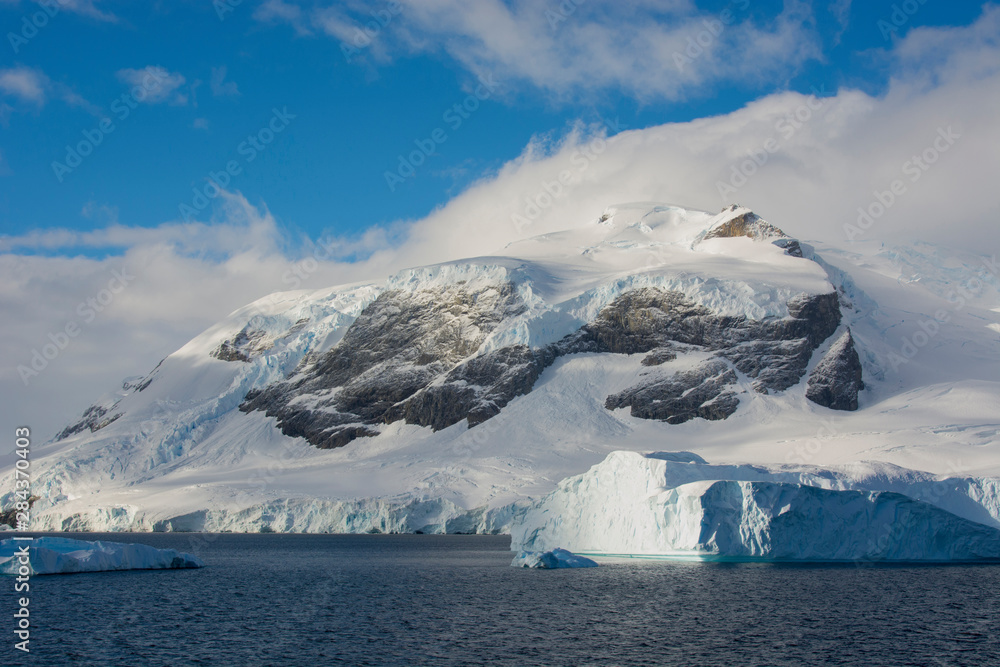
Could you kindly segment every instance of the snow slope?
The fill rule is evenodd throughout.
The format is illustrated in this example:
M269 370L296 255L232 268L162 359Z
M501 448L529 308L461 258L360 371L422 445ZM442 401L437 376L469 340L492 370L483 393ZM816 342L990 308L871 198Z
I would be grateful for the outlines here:
M709 231L746 212L745 208L714 214L646 203L611 207L601 217L569 230L517 242L492 256L403 271L379 283L275 294L238 310L165 359L152 373L99 401L101 413L64 438L33 448L34 527L61 530L222 530L503 532L528 503L549 493L561 479L582 473L614 451L690 450L717 464L791 464L854 470L844 475L861 480L871 477L874 463L849 468L858 461L881 462L955 478L1000 476L997 436L1000 432L1000 334L996 276L971 259L919 246L904 250L861 244L844 249L802 244L803 259L764 239L706 237ZM841 300L842 328L814 353L810 369L849 326L861 357L865 383L856 412L830 411L805 399L806 378L786 391L758 394L749 378L738 374L739 408L729 419L668 424L632 417L627 409L607 410L604 399L640 382L651 370L638 354L581 353L561 357L543 371L529 394L514 398L498 415L471 428L464 421L438 431L397 421L337 449L321 450L277 430L273 417L237 409L248 391L265 387L334 347L364 308L388 290L432 291L462 281L470 285L511 281L527 308L492 330L476 355L514 344L545 346L577 330L623 293L650 286L673 290L716 313L762 321L787 316L789 298L838 291ZM705 353L685 351L653 370L667 374L692 368ZM942 309L948 317L925 343L918 333ZM4 489L14 488L10 473L0 481ZM915 340L915 353L907 356L906 340Z

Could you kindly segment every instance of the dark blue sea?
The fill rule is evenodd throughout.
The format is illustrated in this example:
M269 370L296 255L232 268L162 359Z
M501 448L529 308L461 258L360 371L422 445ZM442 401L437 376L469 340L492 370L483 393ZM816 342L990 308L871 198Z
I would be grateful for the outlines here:
M5 622L1 664L129 666L236 665L507 665L514 666L811 665L1000 666L1000 566L890 566L743 564L625 561L582 570L526 570L511 568L508 537L393 535L206 535L174 534L86 534L79 538L138 542L195 553L208 563L204 569L59 575L32 578L30 610L33 630L30 656L13 649L14 580L0 577Z

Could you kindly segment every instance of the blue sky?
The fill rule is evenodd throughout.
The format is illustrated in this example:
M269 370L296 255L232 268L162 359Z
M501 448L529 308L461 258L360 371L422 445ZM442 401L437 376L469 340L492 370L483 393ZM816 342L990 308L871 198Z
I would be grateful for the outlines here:
M977 2L911 4L917 8L887 40L885 27L895 20L892 2L814 4L790 2L639 2L633 3L483 2L506 11L515 28L551 41L552 54L494 53L471 20L432 25L440 17L404 3L292 3L245 0L146 3L67 1L34 35L23 21L37 19L45 3L3 0L0 4L0 22L8 36L0 50L0 121L0 233L16 236L30 230L94 230L115 223L149 228L176 219L211 221L214 207L182 209L199 201L194 193L235 159L239 165L228 186L255 204L266 203L281 229L294 236L352 235L372 225L420 218L519 155L533 137L562 137L577 122L604 124L608 133L728 113L765 94L785 90L832 94L844 85L878 95L889 83L886 53L895 39L920 26L967 25L981 13ZM610 42L629 43L639 26L658 23L665 48L661 57L624 72L594 62L597 75L587 77L586 42L572 31L584 28L607 30ZM739 58L755 62L748 71L710 58L731 48L730 36L745 26L761 31L775 42L762 54L753 40ZM131 110L120 102L148 67L164 75L159 89ZM275 108L295 117L261 151L245 142L269 123ZM485 73L498 83L484 99L467 103L472 113L443 115L468 99ZM52 163L69 164L67 148L102 140L71 172ZM22 252L104 254L120 248L21 248ZM410 173L398 158L420 148L434 152ZM732 22L711 42L703 35L728 11ZM564 72L530 60L541 55L571 61ZM708 56L688 49L687 37L707 41ZM355 38L354 29L369 26L370 42ZM661 74L644 83L645 67L660 67ZM386 172L408 175L403 182L387 183ZM108 117L114 131L103 133L100 122ZM461 11L438 2L439 11Z
M1000 168L1000 5L922 0L867 2L636 0L621 2L534 0L399 0L388 2L278 0L135 2L112 0L0 0L0 396L7 406L0 429L27 422L43 437L52 435L125 377L139 375L233 310L273 292L382 279L401 268L501 252L510 241L589 223L616 202L657 201L715 212L738 201L800 239L851 250L925 240L990 258L996 255L996 177ZM35 377L18 371L71 324L78 333ZM92 316L87 304L123 281L128 285Z

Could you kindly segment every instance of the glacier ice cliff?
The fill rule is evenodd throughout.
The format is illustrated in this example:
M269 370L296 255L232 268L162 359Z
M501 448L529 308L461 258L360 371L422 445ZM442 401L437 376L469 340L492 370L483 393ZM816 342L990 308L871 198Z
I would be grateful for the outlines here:
M1000 561L1000 533L995 494L976 510L977 484L995 485L996 479L969 483L964 490L958 480L928 480L917 475L907 478L895 470L886 475L852 476L843 472L811 470L768 470L751 466L715 466L671 455L616 452L588 472L561 482L556 490L530 507L511 527L513 551L545 551L558 545L580 554L744 560L893 561ZM937 503L933 504L890 489L894 486ZM947 505L980 521L943 509Z

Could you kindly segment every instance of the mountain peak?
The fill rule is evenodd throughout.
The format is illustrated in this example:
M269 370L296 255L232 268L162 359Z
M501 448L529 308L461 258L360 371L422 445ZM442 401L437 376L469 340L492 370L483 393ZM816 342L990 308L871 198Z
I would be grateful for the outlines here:
M707 232L703 239L747 237L759 241L790 237L785 232L767 222L751 210L738 204L733 204L722 211Z
M718 215L698 242L720 238L739 238L746 237L758 242L769 241L774 245L784 249L786 254L799 258L803 257L799 242L777 227L772 225L748 208L738 204L734 204L724 209Z

